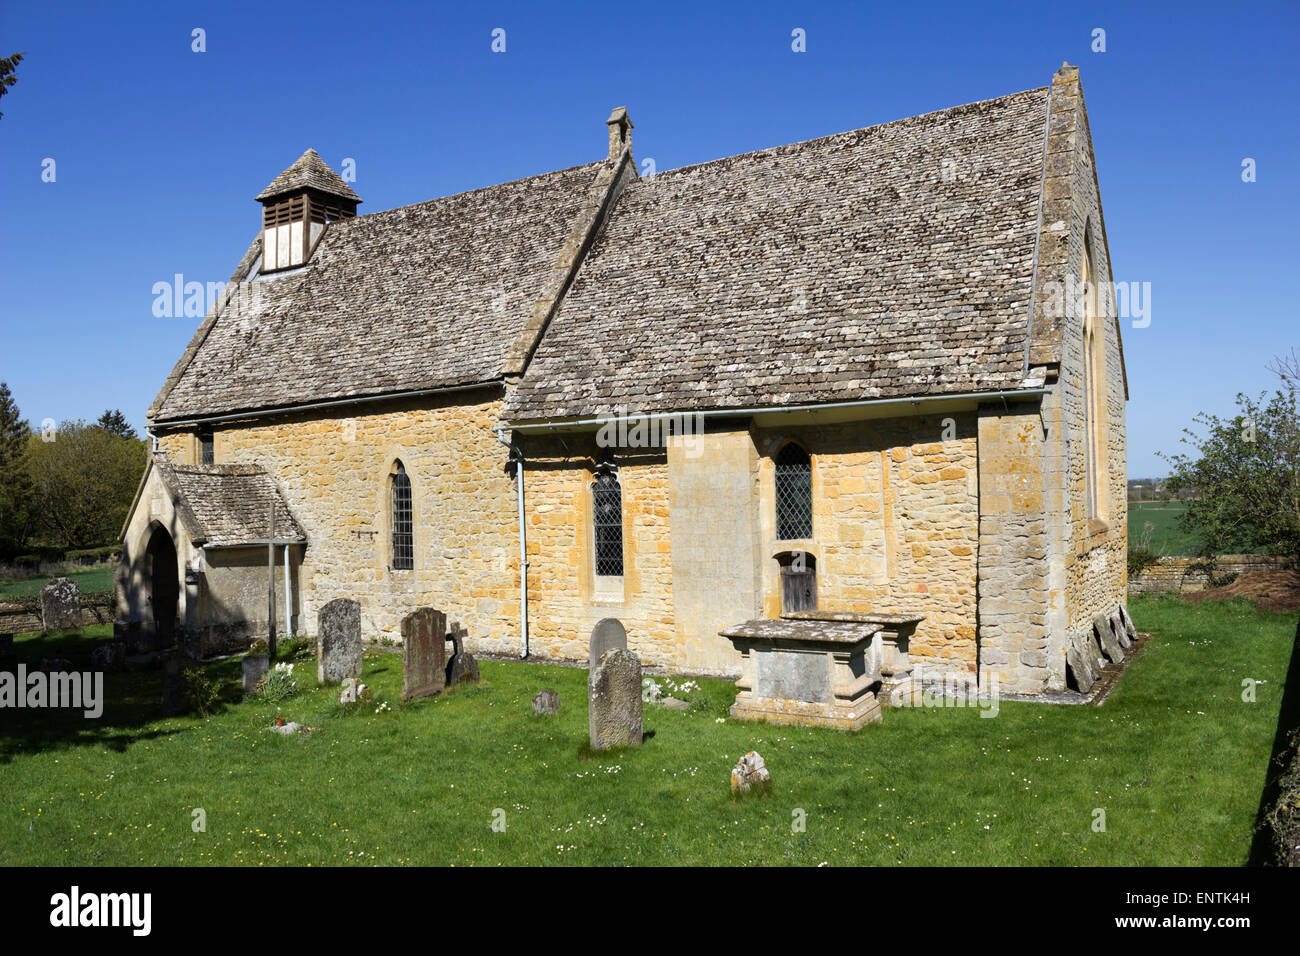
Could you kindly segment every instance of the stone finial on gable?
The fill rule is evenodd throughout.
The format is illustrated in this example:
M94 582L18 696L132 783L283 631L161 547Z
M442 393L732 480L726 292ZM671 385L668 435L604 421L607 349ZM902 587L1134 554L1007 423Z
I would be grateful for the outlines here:
M633 125L625 107L617 107L612 112L607 121L609 132L609 156L611 160L618 159L624 150L631 150L631 132Z
M1075 86L1079 85L1079 70L1078 66L1071 65L1067 62L1063 61L1061 66L1056 72L1053 77L1053 86L1060 86L1064 85Z

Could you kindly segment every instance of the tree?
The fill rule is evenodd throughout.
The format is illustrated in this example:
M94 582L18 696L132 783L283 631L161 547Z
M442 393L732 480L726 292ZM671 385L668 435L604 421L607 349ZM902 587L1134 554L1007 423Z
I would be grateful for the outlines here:
M97 420L96 425L111 434L123 438L137 439L137 435L134 428L130 425L119 409L108 410Z
M23 60L25 53L17 52L8 57L0 57L0 97L4 96L17 81L16 70L17 65ZM4 113L0 113L1 118Z
M23 551L30 522L30 503L32 488L25 469L24 452L31 428L22 418L18 407L6 383L0 381L0 557L10 558Z
M1284 385L1270 396L1266 391L1256 399L1242 394L1237 395L1238 414L1228 418L1202 413L1194 420L1207 430L1202 438L1186 428L1183 442L1195 449L1196 454L1162 455L1173 467L1167 486L1174 495L1189 494L1188 507L1180 519L1184 527L1200 534L1206 554L1266 551L1300 558L1300 420L1297 415L1300 367L1287 374L1287 358L1279 358L1275 367Z
M144 441L112 434L100 426L78 421L62 423L51 442L35 434L27 439L26 466L34 487L33 508L37 530L49 543L68 548L95 547L116 541L147 459Z

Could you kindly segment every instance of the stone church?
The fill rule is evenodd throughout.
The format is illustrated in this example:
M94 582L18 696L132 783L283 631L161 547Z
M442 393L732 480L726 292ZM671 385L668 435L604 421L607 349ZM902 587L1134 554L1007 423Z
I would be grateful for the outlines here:
M641 176L632 151L632 121L621 107L608 118L608 152L589 164L362 216L360 196L311 149L260 192L260 230L148 410L155 448L123 531L118 625L138 647L181 645L205 656L238 649L269 630L313 637L320 607L339 596L359 600L367 639L398 638L400 618L421 605L439 608L464 628L473 651L585 661L593 624L618 617L643 661L679 672L736 675L740 659L721 629L798 609L919 615L912 659L1030 695L1093 682L1095 616L1119 610L1126 590L1125 367L1088 119L1076 67L1062 66L1048 86L867 128Z

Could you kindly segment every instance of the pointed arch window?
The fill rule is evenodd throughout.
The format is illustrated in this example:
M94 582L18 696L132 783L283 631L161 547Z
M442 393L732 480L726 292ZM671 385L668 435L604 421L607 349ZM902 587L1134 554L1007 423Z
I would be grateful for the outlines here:
M795 443L789 442L781 449L775 460L775 491L777 534L778 540L807 539L812 537L812 507L811 462L808 453Z
M391 481L391 546L392 554L391 567L395 570L413 570L413 557L414 553L411 485L402 463L398 460Z
M613 466L602 466L592 486L593 516L595 555L595 572L598 577L622 577L623 571L622 494L616 470Z

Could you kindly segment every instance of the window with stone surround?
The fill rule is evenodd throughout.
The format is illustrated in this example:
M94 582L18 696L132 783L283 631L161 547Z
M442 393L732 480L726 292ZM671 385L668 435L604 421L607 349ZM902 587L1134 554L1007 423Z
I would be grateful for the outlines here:
M622 577L624 564L622 523L622 493L616 470L611 464L600 467L592 487L594 559L595 572L598 577Z
M200 464L208 465L215 463L214 442L214 434L210 431L200 432L198 437L200 456Z
M1087 518L1105 522L1108 516L1108 466L1105 337L1105 324L1100 314L1098 289L1092 261L1090 238L1085 237L1082 269L1083 398L1087 504Z
M812 490L810 457L805 450L793 442L789 442L781 448L775 459L775 493L777 540L807 539L812 537Z
M392 548L391 569L396 570L413 570L413 557L414 553L411 485L402 463L398 460L391 481L391 524Z

